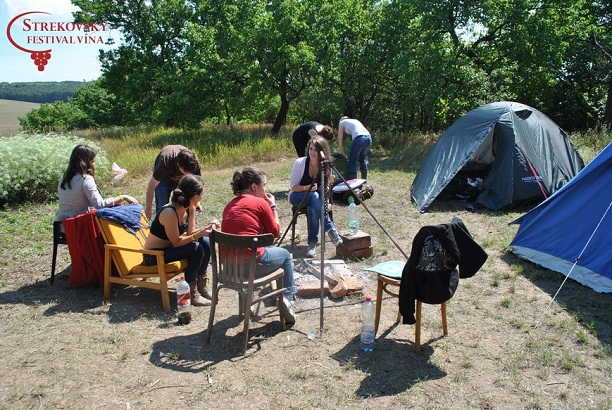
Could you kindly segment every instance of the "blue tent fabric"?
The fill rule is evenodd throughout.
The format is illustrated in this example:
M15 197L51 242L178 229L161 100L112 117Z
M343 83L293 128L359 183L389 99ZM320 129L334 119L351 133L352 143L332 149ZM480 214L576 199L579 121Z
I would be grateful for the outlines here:
M527 213L511 222L520 224L517 234L510 244L512 251L520 257L561 273L597 291L603 293L612 293L612 205L612 142L567 184L548 199Z

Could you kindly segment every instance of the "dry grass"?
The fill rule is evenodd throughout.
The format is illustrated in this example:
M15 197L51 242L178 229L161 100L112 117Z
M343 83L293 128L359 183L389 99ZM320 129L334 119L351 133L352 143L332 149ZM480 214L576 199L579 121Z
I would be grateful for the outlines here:
M40 107L41 104L9 100L0 99L0 136L11 136L18 132L20 128L18 117L23 117L32 110Z
M162 313L159 295L149 290L115 287L111 300L105 302L99 288L67 289L67 268L51 286L48 281L51 255L51 222L55 204L29 206L0 212L1 251L0 284L1 357L0 362L0 408L102 408L153 409L177 406L191 408L367 408L511 409L612 408L611 295L600 295L569 280L549 310L547 306L562 280L560 276L519 260L505 249L517 229L506 224L525 210L505 213L464 213L462 203L436 204L427 214L419 214L407 195L412 174L384 169L384 158L373 158L370 179L376 194L365 203L392 238L409 254L412 237L422 225L447 222L457 212L490 258L474 278L463 280L448 307L449 336L442 337L438 306L425 305L421 353L414 352L414 326L394 325L397 301L388 297L383 302L381 323L374 352L365 355L358 348L360 296L325 301L323 337L308 342L304 330L305 318L318 315L319 299L302 299L297 302L300 318L292 330L281 332L276 310L268 307L253 325L247 355L240 356L241 324L237 318L237 300L233 293L223 292L211 345L203 343L209 308L195 308L192 324L177 327L175 314ZM361 228L372 235L375 254L370 260L348 263L350 269L365 279L366 293L375 294L375 278L363 273L363 268L386 260L404 260L401 253L370 216L361 209ZM220 217L221 209L230 196L229 185L232 168L207 173L203 221L211 216ZM278 198L285 198L292 159L258 165L268 172L270 188ZM132 192L142 199L146 180L134 180L129 174L123 188L105 187L106 193ZM346 218L346 207L336 204L333 216L342 227ZM297 224L301 235L295 255L304 254L305 224ZM69 266L68 252L60 250L59 270ZM281 208L281 221L289 222L289 206ZM328 258L334 256L328 241Z

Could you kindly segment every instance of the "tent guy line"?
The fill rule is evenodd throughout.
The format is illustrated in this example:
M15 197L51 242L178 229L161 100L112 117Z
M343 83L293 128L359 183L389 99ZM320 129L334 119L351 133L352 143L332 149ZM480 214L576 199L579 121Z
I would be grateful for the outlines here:
M543 320L545 315L550 308L552 304L556 299L562 288L573 271L575 267L589 245L592 239L595 235L609 211L612 206L612 202L610 202L604 214L591 234L585 245L582 249L579 255L575 260L571 268L560 285L558 289L553 297L548 304L541 316L540 319L534 328L535 330L539 327Z

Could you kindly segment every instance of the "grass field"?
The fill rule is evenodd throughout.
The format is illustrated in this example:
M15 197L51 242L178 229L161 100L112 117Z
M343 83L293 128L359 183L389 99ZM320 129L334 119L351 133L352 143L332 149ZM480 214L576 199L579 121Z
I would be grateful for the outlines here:
M19 130L20 126L18 118L24 116L33 109L39 108L41 104L25 102L0 99L0 136L7 136L14 135Z
M407 163L414 155L390 156L379 150L372 153L368 179L376 191L360 210L361 229L371 235L374 254L366 260L346 260L347 267L364 285L364 294L375 295L377 277L363 269L387 260L403 260L419 227L445 222L458 214L489 256L487 262L473 278L461 280L457 292L447 305L449 336L442 337L439 306L424 305L422 351L414 352L414 326L396 324L397 299L384 294L381 320L374 351L367 355L359 350L360 294L337 299L324 298L324 332L312 342L306 338L305 323L312 317L319 318L319 298L302 298L297 301L298 321L291 330L281 332L276 308L269 307L253 322L247 355L240 356L242 322L237 317L237 299L232 292L222 293L211 345L204 343L209 308L195 308L191 325L176 326L176 312L163 313L158 292L114 286L110 301L103 298L100 286L77 289L67 287L70 258L65 248L60 248L58 277L53 285L48 282L51 259L51 224L57 203L29 203L0 210L0 348L0 409L60 408L65 409L164 409L175 406L194 408L229 408L346 409L350 408L505 409L612 409L612 295L599 294L569 279L553 303L552 298L562 282L562 276L516 258L507 248L517 229L508 223L527 210L466 212L462 202L435 202L426 214L419 213L407 194L419 160ZM220 218L223 207L232 196L229 185L233 171L249 163L268 172L268 187L281 205L280 219L284 231L291 216L286 197L293 159L283 148L255 161L249 141L241 141L241 158L224 155L223 162L205 165L205 190L199 224L213 217ZM112 161L117 159L130 170L119 187L99 181L105 196L129 193L142 201L151 169L143 165L132 168L128 160L136 155L138 164L151 164L157 149L145 148L147 138L106 137L101 140ZM305 256L305 218L300 219L294 257ZM342 231L346 227L347 209L344 204L334 204L334 219ZM325 258L338 259L328 240ZM174 137L155 133L158 142Z

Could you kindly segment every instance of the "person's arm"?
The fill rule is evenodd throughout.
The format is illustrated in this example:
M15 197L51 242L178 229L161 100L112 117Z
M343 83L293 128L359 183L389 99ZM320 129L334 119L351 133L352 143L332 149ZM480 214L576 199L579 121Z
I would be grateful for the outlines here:
M346 157L346 155L344 151L343 142L344 126L340 123L339 122L338 131L337 142L340 154L341 154Z
M290 187L291 191L296 192L304 192L308 190L309 185L300 185L301 178L304 172L305 168L306 161L306 157L303 157L296 160L294 164L290 178Z
M214 219L213 219L205 226L201 228L195 230L194 235L197 238L205 237L209 237L213 229L217 229L217 230L221 229L221 226L218 220Z
M138 201L133 197L129 195L125 194L118 196L119 201L119 205L122 202L126 202L129 204L138 204Z
M191 233L195 233L196 229L196 221L195 223L196 215L196 207L194 206L189 206L188 213L188 225L187 227L186 234Z
M152 206L155 190L155 188L159 185L160 181L154 178L152 176L147 187L145 203L145 214L148 219L151 219L152 210Z
M116 200L119 200L118 197L112 198L103 199L98 189L93 176L89 175L85 175L84 177L82 189L84 194L87 198L90 205L96 209L108 207L112 206L116 204Z
M263 221L265 232L270 233L276 238L280 235L280 220L278 210L278 206L276 205L274 196L270 193L266 193L266 200L268 204L268 208L264 206L264 212Z

